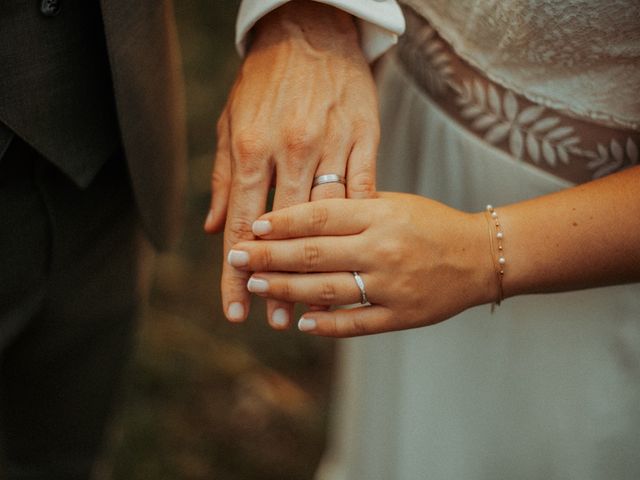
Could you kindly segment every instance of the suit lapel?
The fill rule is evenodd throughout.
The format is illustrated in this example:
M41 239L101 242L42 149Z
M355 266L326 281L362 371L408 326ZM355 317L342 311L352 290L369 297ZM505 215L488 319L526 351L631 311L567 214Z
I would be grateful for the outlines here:
M186 140L183 86L179 49L171 1L164 0L101 0L101 4L119 122L123 143L128 160L133 186L146 229L157 247L164 247L176 239L182 214L182 189L185 182Z

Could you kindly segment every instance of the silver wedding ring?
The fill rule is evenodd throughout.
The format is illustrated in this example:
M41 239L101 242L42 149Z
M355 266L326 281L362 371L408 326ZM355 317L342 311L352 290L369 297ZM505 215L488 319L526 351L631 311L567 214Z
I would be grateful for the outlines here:
M315 177L313 181L312 188L320 185L333 183L337 183L346 184L346 181L344 176L337 174L326 174Z
M367 298L365 286L364 282L359 273L354 271L352 273L354 277L356 283L360 291L360 303L364 305L368 304L369 302Z

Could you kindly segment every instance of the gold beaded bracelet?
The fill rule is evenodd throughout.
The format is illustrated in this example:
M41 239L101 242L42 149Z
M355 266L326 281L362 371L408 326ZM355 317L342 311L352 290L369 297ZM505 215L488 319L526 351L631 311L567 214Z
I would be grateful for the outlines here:
M504 267L506 263L506 260L503 253L503 246L504 232L498 218L498 214L492 205L487 205L485 216L488 224L491 254L492 261L496 272L499 294L497 300L492 303L492 313L496 306L499 306L504 298L503 285ZM494 238L496 239L497 249L497 255L494 246ZM495 228L495 236L494 233L494 226Z

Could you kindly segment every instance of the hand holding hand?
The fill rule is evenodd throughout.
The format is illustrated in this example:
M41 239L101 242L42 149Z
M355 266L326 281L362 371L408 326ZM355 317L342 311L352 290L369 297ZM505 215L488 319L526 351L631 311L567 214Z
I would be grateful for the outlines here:
M225 227L225 258L232 244L253 238L251 223L264 213L270 186L275 183L274 210L310 200L336 197L366 198L373 194L375 187L375 162L379 133L377 103L374 85L369 67L361 52L353 19L346 12L314 2L291 2L269 14L255 28L251 47L218 124L218 144L212 180L212 206L204 228L211 234ZM225 265L222 278L222 299L227 317L233 321L243 321L248 314L249 298L245 287L248 274ZM268 313L271 324L279 329L285 327L291 315L292 305L283 300L268 303ZM346 176L346 188L339 182L312 188L313 177L331 173Z
M360 200L329 200L296 206L264 215L253 225L253 232L264 240L234 244L230 260L237 270L254 273L248 283L249 290L259 295L284 301L326 306L359 303L362 295L351 272L357 271L363 280L370 306L330 311L313 310L303 315L299 328L314 334L341 337L376 333L422 326L440 322L472 306L492 301L497 297L494 265L489 250L486 221L481 214L467 214L422 197L413 195L384 193L378 199Z

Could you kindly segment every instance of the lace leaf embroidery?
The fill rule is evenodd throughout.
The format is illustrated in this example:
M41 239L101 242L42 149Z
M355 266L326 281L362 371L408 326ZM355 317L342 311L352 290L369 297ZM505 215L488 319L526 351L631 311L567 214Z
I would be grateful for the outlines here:
M514 94L510 91L507 91L504 98L504 111L507 119L512 123L515 119L516 115L518 111L518 104Z
M537 165L543 160L554 168L559 160L567 165L570 161L570 152L567 148L575 141L580 142L579 137L570 137L574 132L574 127L558 126L560 119L554 116L543 117L546 112L546 107L535 105L529 106L520 111L518 100L512 92L506 91L502 97L493 85L486 86L477 79L472 82L464 81L461 87L457 89L458 95L457 104L462 107L461 113L462 117L471 121L471 128L477 131L484 131L484 139L491 144L496 145L509 138L509 151L515 158L522 159L525 154ZM562 143L571 138L571 142Z
M510 129L510 125L507 123L500 123L489 130L484 136L485 140L491 144L497 144L502 142L506 138L509 133Z
M557 167L558 162L569 166L573 154L589 159L586 167L593 172L594 179L639 163L639 149L634 139L628 137L624 145L612 138L607 147L599 142L594 150L581 148L582 138L576 135L573 127L561 124L561 118L554 115L546 115L549 111L543 105L530 105L521 110L518 99L512 91L504 90L503 94L491 83L486 84L477 79L463 80L461 84L454 80L455 72L451 64L452 58L443 42L432 27L426 25L421 28L411 51L410 63L418 66L428 91L435 95L442 95L450 88L455 94L455 102L460 109L460 116L470 122L470 128L482 134L484 140L493 145L498 145L507 141L509 153L519 160L528 157L536 165L544 161L550 167Z
M427 64L422 72L426 80L428 89L436 94L440 94L444 93L450 81L453 70L450 65L451 57L446 51L445 45L438 37L435 30L431 27L425 24L420 30L417 37L420 50L416 50L414 54L418 63L422 63L426 60Z
M516 120L519 125L527 125L537 120L541 116L545 109L543 106L529 106L519 114L517 120ZM533 131L545 130L544 125ZM536 125L542 124L549 119L545 119L540 122L537 122Z
M607 147L598 142L595 152L584 152L592 154L588 156L593 158L587 165L588 169L593 170L593 178L600 178L616 171L623 169L625 165L630 166L638 165L638 147L632 138L628 137L624 148L616 139L612 139Z
M561 120L557 117L548 117L535 123L531 128L532 131L537 132L542 132L550 129L556 126ZM543 109L544 111L544 107L540 107Z
M501 115L501 105L500 98L499 94L497 90L493 85L489 85L488 92L489 106L492 112L495 116L500 117Z

